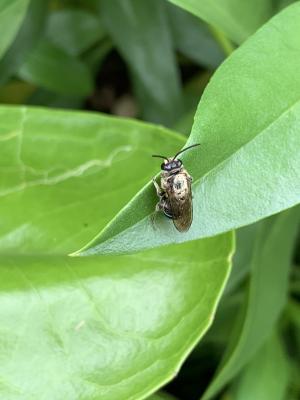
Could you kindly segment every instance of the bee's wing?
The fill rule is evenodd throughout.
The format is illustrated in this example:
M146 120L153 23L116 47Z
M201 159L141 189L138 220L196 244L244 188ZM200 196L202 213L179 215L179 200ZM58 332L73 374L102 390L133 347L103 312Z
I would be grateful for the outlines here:
M172 215L173 222L177 230L181 232L187 231L190 228L193 218L192 193L190 180L188 183L188 193L185 197L184 201L180 201L174 197L173 193L167 193Z

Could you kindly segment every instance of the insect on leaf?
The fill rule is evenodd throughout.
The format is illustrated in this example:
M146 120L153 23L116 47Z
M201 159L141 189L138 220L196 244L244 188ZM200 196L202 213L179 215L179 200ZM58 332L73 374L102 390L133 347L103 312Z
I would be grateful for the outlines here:
M300 200L300 65L300 46L298 38L300 34L300 3L297 2L280 13L267 23L227 59L215 73L203 95L196 114L190 138L187 144L202 143L199 149L182 154L182 159L187 170L194 179L193 188L194 219L190 230L186 233L178 233L166 218L159 218L155 227L150 222L155 206L152 183L147 184L118 215L89 243L82 249L81 254L111 253L122 253L212 236L225 231L247 225L298 204Z

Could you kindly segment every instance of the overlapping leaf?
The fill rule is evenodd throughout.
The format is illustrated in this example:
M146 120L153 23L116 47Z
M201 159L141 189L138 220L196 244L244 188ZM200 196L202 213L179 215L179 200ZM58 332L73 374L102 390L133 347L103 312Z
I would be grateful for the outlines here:
M194 222L189 232L185 234L177 233L169 220L157 217L156 226L150 223L155 205L155 195L152 184L148 184L104 230L90 243L84 248L85 254L125 252L210 236L249 224L299 203L300 199L300 94L300 48L298 38L300 31L300 4L296 3L277 15L226 60L217 71L206 89L198 108L189 143L201 142L201 147L183 154L182 158L186 167L194 178ZM172 154L171 148L166 155Z

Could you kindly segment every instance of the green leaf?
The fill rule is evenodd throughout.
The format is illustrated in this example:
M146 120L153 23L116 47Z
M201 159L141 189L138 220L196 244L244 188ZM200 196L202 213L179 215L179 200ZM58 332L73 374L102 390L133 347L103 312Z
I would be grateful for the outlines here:
M182 137L159 127L138 122L92 114L12 107L0 107L0 210L1 220L0 250L0 318L1 322L0 337L0 398L44 398L125 400L142 398L154 392L176 374L183 361L211 324L217 304L229 273L230 260L233 250L232 234L129 256L71 258L60 254L68 252L111 217L151 174L151 160L148 150L171 147L175 150L183 141Z
M85 96L91 93L93 89L92 77L87 67L82 62L66 53L62 50L56 47L50 42L44 39L39 42L37 47L33 50L17 74L24 80L60 94Z
M93 45L98 41L104 38L105 33L98 18L91 13L81 9L63 9L52 12L49 16L46 33L51 42L62 49L66 52L72 55L78 55Z
M144 398L174 377L184 360L211 324L219 298L229 271L228 255L232 252L232 235L227 234L214 238L125 257L111 256L80 258L45 256L0 256L0 300L2 305L0 312L1 325L0 336L1 353L0 376L0 397L6 399L16 396L20 398L54 398L91 400L97 398L108 400L132 400ZM80 189L85 190L85 182Z
M176 48L184 55L194 61L209 68L215 68L224 60L225 56L221 50L221 49L214 39L208 27L197 18L190 14L171 4L168 4L168 12L175 44Z
M5 83L10 77L16 73L25 59L36 45L40 39L44 28L48 3L49 1L31 0L25 17L17 35L16 36L14 41L3 57L0 61L0 84Z
M1 213L0 236L0 251L12 254L21 253L33 254L37 253L66 254L84 245L89 238L94 236L130 199L138 189L142 186L154 175L156 167L151 156L152 152L173 151L181 147L185 139L180 135L158 126L92 113L55 111L43 109L8 107L1 106L0 111L0 205Z
M198 17L222 30L226 35L236 43L240 43L253 33L265 22L273 15L273 0L218 0L168 0L172 3L190 12Z
M279 338L275 335L270 338L259 352L255 356L243 371L231 400L266 400L270 399L275 400L287 399L286 394L288 383L290 376L290 370L287 358Z
M2 0L0 4L0 58L2 56L9 46L14 39L19 29L26 12L29 0Z
M101 0L100 5L100 15L116 46L129 66L132 75L134 88L142 109L142 113L145 119L171 126L178 118L182 108L181 99L181 91L178 72L169 28L165 10L165 4L160 0L123 0L119 2L108 0Z
M294 208L262 222L256 237L255 247L251 262L251 276L249 290L242 312L237 318L230 343L223 360L214 378L201 399L206 400L213 398L251 359L263 344L271 333L286 302L288 290L289 269L299 223L300 209Z
M158 215L154 226L151 220L157 198L152 183L143 188L96 238L83 249L88 254L109 252L118 253L138 250L170 243L181 242L215 235L219 233L244 226L293 206L300 202L300 142L299 138L300 126L300 47L298 39L300 32L300 3L296 3L275 17L229 57L215 73L202 97L196 115L189 143L201 143L201 147L182 154L182 159L187 169L194 178L193 190L194 196L194 221L190 231L184 234L177 232L170 221ZM165 155L173 154L171 148Z

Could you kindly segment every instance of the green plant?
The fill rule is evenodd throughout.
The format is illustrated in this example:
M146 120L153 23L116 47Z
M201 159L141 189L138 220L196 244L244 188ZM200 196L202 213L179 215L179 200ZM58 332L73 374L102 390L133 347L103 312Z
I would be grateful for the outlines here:
M0 126L0 397L4 399L101 399L105 400L142 399L253 399L296 399L299 394L299 285L300 113L300 3L291 1L181 0L112 0L68 1L9 0L0 4ZM181 156L193 179L194 222L185 235L176 231L169 220L153 213L157 200L151 179L159 170L159 163L150 154L174 154L183 146L199 142L202 146ZM114 116L89 111L110 111Z

